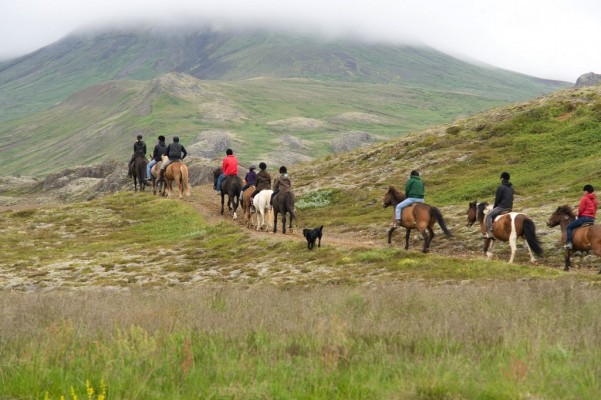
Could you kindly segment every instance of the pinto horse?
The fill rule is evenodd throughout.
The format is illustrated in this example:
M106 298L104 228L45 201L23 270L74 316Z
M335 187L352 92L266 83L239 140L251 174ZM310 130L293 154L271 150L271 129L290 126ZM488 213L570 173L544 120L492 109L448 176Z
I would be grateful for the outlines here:
M147 186L146 179L146 168L148 161L145 156L136 156L135 160L132 166L132 174L134 182L134 189L136 193L138 189L138 182L140 187L140 191L144 191L146 184Z
M405 244L405 250L408 250L409 244L410 233L412 229L417 229L421 234L424 240L422 252L427 253L431 242L435 235L432 228L436 221L447 237L453 237L448 229L441 213L438 208L422 203L415 203L403 209L401 217L401 226L406 229ZM388 243L391 244L391 240L392 234L398 227L396 222L395 209L398 204L405 199L405 195L397 190L391 185L384 197L383 203L383 207L393 206L392 225L388 232Z
M483 252L487 255L488 259L492 258L493 240L497 239L504 242L509 242L511 250L511 255L508 263L513 262L517 246L517 237L523 238L532 263L536 263L537 261L533 254L542 255L543 251L540 241L536 234L536 230L534 222L524 213L510 212L497 216L493 222L492 229L494 238L484 238ZM492 206L485 202L480 203L476 202L470 202L467 213L467 227L472 226L477 220L480 224L481 234L486 234L486 225L485 218L486 214L492 210Z
M566 249L565 256L565 262L564 271L569 271L571 264L570 258L574 251L593 251L594 254L601 257L601 225L596 225L585 225L573 230L573 249ZM560 226L562 234L561 243L565 245L566 239L566 229L567 225L576 219L576 215L570 206L566 205L559 207L550 217L547 223L548 227Z
M172 183L177 181L179 192L179 198L182 199L184 192L189 198L190 194L190 188L188 180L189 176L189 171L187 165L181 161L177 161L169 164L165 171L165 184L163 192L163 195L170 196L172 189ZM163 155L162 158L164 164L168 159L167 155Z
M274 216L274 223L273 232L276 233L277 229L277 220L278 212L282 217L282 233L286 234L286 214L288 213L290 217L289 224L289 229L292 230L292 222L295 217L295 196L293 192L288 190L286 191L280 191L273 197L272 201Z

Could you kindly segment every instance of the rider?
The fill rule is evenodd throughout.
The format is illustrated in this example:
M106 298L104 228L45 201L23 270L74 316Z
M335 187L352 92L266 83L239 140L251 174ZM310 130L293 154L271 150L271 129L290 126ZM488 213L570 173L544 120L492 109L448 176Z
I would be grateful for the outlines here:
M419 172L416 170L412 170L409 178L406 182L405 187L405 196L407 197L396 206L395 213L396 221L397 225L401 225L402 211L406 207L412 204L417 202L424 203L424 196L425 192L424 188L424 184L419 175Z
M150 181L152 180L151 173L152 168L157 162L162 161L162 155L167 153L167 146L165 143L165 137L161 134L158 138L158 144L154 148L152 156L152 160L148 163L147 168L147 180Z
M497 189L493 208L486 216L486 230L485 238L493 238L492 229L492 224L495 218L504 211L511 211L513 206L514 194L514 190L510 181L510 174L507 172L503 172L500 177L501 183Z
M250 198L250 202L252 211L254 212L254 208L253 201L254 197L261 191L267 189L269 190L271 187L271 178L270 174L266 170L267 166L263 161L259 165L260 172L256 176L256 189L252 194Z
M217 190L218 194L221 194L221 185L224 179L228 176L238 176L238 161L234 155L232 149L228 148L226 151L226 157L222 161L222 172L218 177L215 190Z
M564 247L567 249L573 249L572 239L573 237L572 230L586 223L594 223L597 209L599 203L595 196L593 185L588 184L583 187L584 194L580 201L578 209L578 216L579 217L566 226L566 244Z
M257 174L255 173L256 167L254 164L249 166L249 170L246 175L245 178L246 184L242 187L241 192L242 193L251 186L255 186L256 184Z
M291 182L288 176L287 169L284 165L279 168L280 176L274 180L273 191L271 195L270 204L272 204L273 199L275 195L277 195L280 191L285 192L290 190L291 186Z
M143 134L138 132L137 136L137 140L133 146L133 153L130 160L128 164L128 176L133 178L133 164L136 158L136 157L140 156L145 157L147 152L147 148L145 142L141 139L143 139Z
M163 181L164 177L165 171L168 165L174 162L178 162L183 160L187 156L187 152L183 145L179 144L179 136L173 136L173 142L167 146L166 153L169 159L162 164L160 171L160 175L159 179Z

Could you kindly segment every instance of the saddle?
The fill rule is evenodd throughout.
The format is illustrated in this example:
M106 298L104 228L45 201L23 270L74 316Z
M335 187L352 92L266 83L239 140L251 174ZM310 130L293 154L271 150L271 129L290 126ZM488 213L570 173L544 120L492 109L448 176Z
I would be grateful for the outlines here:
M594 225L594 223L590 222L586 222L581 225L575 228L576 229L580 228Z

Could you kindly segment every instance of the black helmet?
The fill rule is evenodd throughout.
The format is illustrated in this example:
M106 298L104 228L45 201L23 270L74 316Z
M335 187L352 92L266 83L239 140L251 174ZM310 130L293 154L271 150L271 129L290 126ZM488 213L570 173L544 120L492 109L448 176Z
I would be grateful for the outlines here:
M279 170L280 173L282 174L287 173L287 168L285 166L281 166Z
M226 155L233 155L233 150L229 148L226 150Z
M161 136L158 136L158 140L161 141L165 142L163 141L165 141L165 137L163 135L159 135Z
M419 176L419 172L416 170L412 170L410 174L410 176Z
M593 193L594 191L594 189L592 185L588 184L584 186L583 191L587 191L589 193Z
M506 180L510 180L510 174L507 172L503 172L500 177L502 179Z
M179 136L174 136L173 139L174 142L179 142Z
M142 133L138 133L137 136L138 140L139 139L143 138L143 134Z
M262 161L259 165L259 167L261 170L265 170L267 167L265 163L263 162Z

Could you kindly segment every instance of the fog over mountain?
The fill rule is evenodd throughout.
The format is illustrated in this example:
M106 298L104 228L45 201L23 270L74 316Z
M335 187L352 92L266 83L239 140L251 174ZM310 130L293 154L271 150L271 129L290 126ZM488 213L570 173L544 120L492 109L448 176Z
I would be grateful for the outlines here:
M412 44L423 43L452 55L543 78L574 82L582 74L588 72L601 72L601 53L593 51L601 34L601 4L593 0L575 0L568 2L560 0L532 0L525 2L515 0L480 2L474 0L406 2L383 0L374 1L310 0L301 2L286 0L275 2L264 0L249 2L238 0L226 0L215 2L186 0L150 1L133 0L126 2L111 0L84 3L73 0L57 0L52 2L35 0L26 2L0 2L0 59L22 55L58 40L76 29L107 24L129 24L142 21L153 24L180 25L198 17L217 26L258 27L316 34L328 38L351 37L369 41Z

